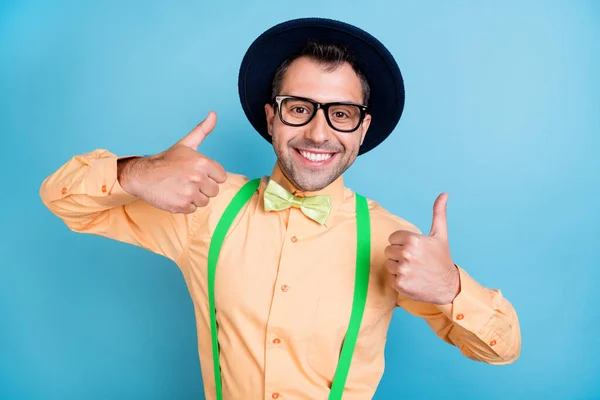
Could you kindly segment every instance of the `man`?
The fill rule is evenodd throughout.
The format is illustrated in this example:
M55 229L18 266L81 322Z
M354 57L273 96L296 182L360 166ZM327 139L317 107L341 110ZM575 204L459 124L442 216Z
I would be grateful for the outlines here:
M453 262L448 245L445 192L435 201L431 231L424 235L412 224L344 186L343 174L358 156L376 147L392 132L402 113L405 98L402 77L393 57L377 39L352 25L324 19L301 19L283 23L268 30L253 43L242 62L239 80L241 103L251 123L272 144L278 160L270 176L257 180L226 172L218 163L202 155L198 148L217 123L213 112L186 136L162 153L146 157L119 157L102 148L73 158L43 182L40 193L44 203L74 231L99 235L137 245L173 260L182 272L195 307L199 353L207 399L319 399L332 398L371 399L383 373L386 336L393 310L398 306L423 319L440 338L457 347L468 358L493 364L513 363L520 355L521 339L516 311L498 290L484 288Z

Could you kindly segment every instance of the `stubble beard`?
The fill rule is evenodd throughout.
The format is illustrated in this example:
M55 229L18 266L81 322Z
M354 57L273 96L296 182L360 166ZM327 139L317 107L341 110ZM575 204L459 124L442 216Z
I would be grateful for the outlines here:
M347 154L343 151L336 154L337 160L334 160L336 164L327 168L333 168L331 173L327 174L323 171L315 169L313 170L297 165L293 158L295 155L291 153L296 151L292 146L280 146L282 145L274 141L274 148L279 166L285 176L298 190L311 192L318 191L326 187L336 180L341 175L345 172L352 163L352 157L344 163L343 159Z

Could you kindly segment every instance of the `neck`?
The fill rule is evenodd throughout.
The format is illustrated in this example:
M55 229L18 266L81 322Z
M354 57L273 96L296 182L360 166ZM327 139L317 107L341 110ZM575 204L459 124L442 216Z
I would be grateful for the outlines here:
M291 180L286 177L278 162L277 162L274 167L270 178L294 195L298 197L307 197L317 195L329 195L332 202L332 213L326 223L327 227L331 222L332 216L339 205L343 201L345 188L343 176L341 175L330 184L320 190L312 191L307 191L297 187Z
M285 173L278 160L272 172L271 178L293 194L300 197L332 192L343 188L343 176L340 176L323 188L309 190L299 185Z

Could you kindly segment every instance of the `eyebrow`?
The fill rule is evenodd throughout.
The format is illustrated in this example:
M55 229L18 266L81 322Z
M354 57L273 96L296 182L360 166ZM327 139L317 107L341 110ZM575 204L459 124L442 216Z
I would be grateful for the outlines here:
M349 103L362 105L362 101L348 100L338 100L325 102L319 101L309 96L305 96L291 93L286 95L291 96L303 98L314 101L314 102L326 104L327 103Z

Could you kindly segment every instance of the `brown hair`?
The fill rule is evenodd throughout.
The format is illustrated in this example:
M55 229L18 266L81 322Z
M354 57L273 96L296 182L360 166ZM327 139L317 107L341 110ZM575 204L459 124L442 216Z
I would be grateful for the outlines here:
M365 76L358 66L355 56L344 46L339 44L309 40L306 46L298 53L291 56L282 63L276 71L272 84L272 98L280 94L284 76L291 63L298 58L305 56L315 61L324 67L327 72L334 71L346 62L353 68L361 82L363 94L363 104L368 105L370 94L370 87Z

